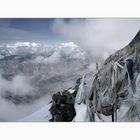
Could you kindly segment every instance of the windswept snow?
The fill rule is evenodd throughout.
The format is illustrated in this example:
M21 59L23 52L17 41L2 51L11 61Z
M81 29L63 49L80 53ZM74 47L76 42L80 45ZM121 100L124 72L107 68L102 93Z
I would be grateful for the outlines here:
M74 119L72 120L75 122L90 122L90 118L88 110L88 105L84 102L86 102L86 98L85 85L85 77L84 74L81 80L81 83L77 92L76 98L75 100L75 104L74 108L75 106L76 115Z
M79 89L76 96L75 102L78 104L84 101L85 100L85 96L84 85L85 77L83 76L81 80L81 85L80 83Z
M88 111L87 105L83 103L82 102L79 106L79 104L75 104L76 115L74 119L73 118L73 122L89 122L90 120L89 116Z

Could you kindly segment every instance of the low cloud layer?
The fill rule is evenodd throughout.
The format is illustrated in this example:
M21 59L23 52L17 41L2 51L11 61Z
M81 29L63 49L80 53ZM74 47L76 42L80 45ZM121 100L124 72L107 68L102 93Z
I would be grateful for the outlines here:
M74 42L78 45L83 49L92 52L93 57L97 58L101 58L104 59L108 57L108 55L125 46L131 41L136 34L140 28L140 19L135 19L115 18L117 19L109 18L104 19L102 18L100 19L72 19L67 21L62 19L56 19L53 25L53 31L69 40Z
M13 78L11 81L9 81L5 79L0 75L0 94L7 92L5 91L10 91L12 93L16 95L16 94L19 95L25 95L29 93L29 92L33 90L34 89L30 86L29 82L26 77L22 75L18 75L14 77Z
M24 105L18 106L13 103L12 102L5 99L4 97L8 92L12 94L10 95L17 96L15 95L23 96L29 94L31 93L29 92L33 89L30 85L28 80L25 76L21 75L18 75L14 77L11 79L7 80L6 76L2 76L2 74L0 74L0 121L10 121L15 120L24 116L35 109L32 109L36 107L35 104L28 106Z

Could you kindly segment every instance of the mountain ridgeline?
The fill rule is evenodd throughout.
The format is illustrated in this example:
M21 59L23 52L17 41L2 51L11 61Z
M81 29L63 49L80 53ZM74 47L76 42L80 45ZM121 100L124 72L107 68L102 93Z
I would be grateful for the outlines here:
M91 92L84 91L84 85L80 80L80 84L76 87L78 87L72 94L75 99L75 103L72 104L75 106L76 115L70 120L72 121L76 120L77 116L79 116L79 112L80 108L83 116L80 117L79 121L91 121L95 122L98 121L127 122L131 122L140 121L140 31L139 31L132 41L125 47L122 49L113 54L107 58L99 70L98 66L97 64L97 69L93 77L92 85L90 90L89 91ZM59 101L60 101L58 106L54 103L51 108L51 113L54 119L55 116L57 118L52 121L63 121L62 117L66 116L67 108L65 113L63 113L63 107L66 106L62 102L63 106L61 110L61 98L63 98L63 92L62 94L60 93L58 98L57 99L57 104L59 99ZM77 98L81 98L79 99L82 101L77 104L76 102ZM54 111L52 113L52 107L54 107ZM58 109L61 113L57 113ZM74 111L70 113L73 114L75 113ZM69 90L66 91L69 93ZM76 110L77 107L79 110ZM83 113L85 110L85 114ZM53 94L56 95L58 94Z
M140 31L139 31L132 41L125 47L107 58L104 64L97 72L94 77L94 78L91 91L92 98L92 102L94 107L94 112L100 113L106 116L108 116L112 115L112 121L125 121L132 122L136 121L140 121Z

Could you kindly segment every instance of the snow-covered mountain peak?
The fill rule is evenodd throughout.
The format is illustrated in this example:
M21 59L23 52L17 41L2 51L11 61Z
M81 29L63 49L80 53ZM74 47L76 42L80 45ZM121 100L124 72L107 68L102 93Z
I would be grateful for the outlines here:
M7 44L5 48L6 49L11 52L9 53L12 55L14 55L19 53L23 53L21 52L26 53L35 53L40 52L43 48L40 43L30 42L17 42L13 44Z
M7 48L14 48L15 49L19 47L37 47L41 45L39 43L31 42L16 42L15 44L11 45L12 44L7 44Z
M0 47L0 54L17 55L20 53L29 53L33 54L48 53L51 51L62 51L66 53L73 53L74 51L79 52L80 52L80 47L74 43L72 42L61 43L60 45L54 45L42 44L35 42L15 42L17 43L5 44L1 44Z
M60 43L60 45L54 45L42 44L35 42L17 42L15 43L2 45L1 43L0 47L0 59L4 59L5 56L18 55L18 56L22 55L21 56L29 54L33 55L32 54L36 56L35 60L37 60L34 62L44 62L44 58L45 59L45 63L49 61L54 62L56 60L60 60L61 58L68 59L80 59L84 60L88 57L87 56L86 52L81 50L81 49L78 45L73 42Z
M73 49L78 48L78 44L77 46L76 44L72 42L68 42L66 43L61 43L59 47L60 48L69 48Z

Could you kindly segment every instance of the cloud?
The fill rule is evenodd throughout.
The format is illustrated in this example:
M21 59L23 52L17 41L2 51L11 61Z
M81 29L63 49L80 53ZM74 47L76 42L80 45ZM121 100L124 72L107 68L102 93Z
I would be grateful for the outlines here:
M10 96L12 95L13 97L18 95L20 97L25 97L26 95L30 96L35 96L35 94L37 93L31 92L35 90L34 89L30 84L28 77L27 77L23 75L18 75L11 78L13 79L9 80L6 80L6 77L4 78L1 73L0 76L0 122L3 121L15 121L24 117L34 112L39 109L43 106L47 104L46 103L50 102L50 97L48 96L44 96L43 98L39 98L35 101L30 104L23 104L17 105L15 104L11 101L7 100L4 98L6 94L7 91L11 92Z
M30 93L33 89L33 87L31 87L31 86L28 79L24 76L22 75L18 75L14 77L13 78L13 79L9 81L5 79L0 75L0 95L4 94L6 91L10 91L12 93L16 95L25 95Z
M54 22L53 27L53 31L69 40L74 42L81 47L81 48L90 52L92 52L93 57L97 59L99 58L104 59L108 57L108 55L125 46L131 41L140 28L140 19L131 19L121 18L102 18L98 19L71 19L67 21L63 19L56 19Z
M14 102L10 101L9 101L4 98L4 97L8 92L12 93L10 95L14 96L19 95L20 97L24 97L26 95L31 95L33 88L30 84L28 78L22 75L18 75L14 77L10 80L6 80L6 78L4 78L0 73L0 121L12 121L23 117L34 111L38 108L39 105L35 104L28 105L22 105L18 106L12 103Z
M83 59L83 61L86 57L86 53L83 51L81 49L78 45L73 42L65 42L67 43L62 43L57 47L59 48L55 50L58 50L61 56L64 57L65 56L71 59Z

